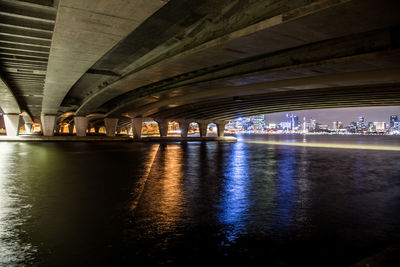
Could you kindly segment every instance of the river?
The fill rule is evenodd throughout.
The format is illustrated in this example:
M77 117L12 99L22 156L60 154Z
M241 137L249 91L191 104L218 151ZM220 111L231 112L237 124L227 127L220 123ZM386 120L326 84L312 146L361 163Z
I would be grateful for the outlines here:
M31 265L35 266L144 265L208 264L214 263L229 264L283 266L348 266L400 242L400 137L390 136L302 136L294 135L256 136L239 136L239 142L97 143L72 142L44 143L0 142L0 265L9 266ZM299 145L281 145L282 141ZM372 145L372 149L362 149L364 145ZM330 144L309 146L303 144Z

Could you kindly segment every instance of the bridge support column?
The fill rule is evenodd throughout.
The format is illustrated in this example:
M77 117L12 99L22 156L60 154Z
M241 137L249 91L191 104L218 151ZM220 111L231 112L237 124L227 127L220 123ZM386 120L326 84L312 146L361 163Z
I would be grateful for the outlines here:
M189 128L189 122L179 122L179 125L181 133L181 137L187 137Z
M86 136L86 132L88 128L88 118L86 117L81 116L78 116L74 117L74 123L76 127L76 135L79 136Z
M18 114L5 114L3 115L7 136L18 136L19 132L20 115Z
M140 139L141 137L142 126L143 120L142 118L134 118L131 120L132 124L132 130L134 139Z
M104 121L105 122L106 134L108 136L115 136L116 129L118 124L118 118L105 118Z
M224 122L218 122L217 124L216 122L217 128L217 132L219 137L224 137L225 125L228 123Z
M127 125L129 126L126 126L127 135L130 135L132 131L132 125Z
M100 126L96 126L94 127L95 129L95 133L98 134L99 134Z
M75 124L71 123L68 125L68 129L70 135L71 134L73 133L74 125Z
M198 122L199 129L200 133L200 137L206 137L207 131L207 129L208 123L204 122Z
M156 120L158 124L160 135L162 137L166 137L168 133L168 120L163 119L161 120Z
M25 122L24 126L25 128L25 133L27 134L31 134L32 132L32 123L30 122Z
M59 134L60 130L60 125L56 123L55 126L55 133Z
M44 136L52 136L54 135L54 131L56 120L56 115L41 115L41 125L42 131Z

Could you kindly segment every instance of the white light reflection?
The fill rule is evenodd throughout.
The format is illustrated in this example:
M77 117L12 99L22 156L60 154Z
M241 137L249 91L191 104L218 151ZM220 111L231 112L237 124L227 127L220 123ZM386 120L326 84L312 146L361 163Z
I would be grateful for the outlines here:
M249 143L273 145L296 146L305 147L330 148L345 149L351 149L374 150L379 150L396 151L400 151L400 146L390 146L374 145L352 144L329 143L306 143L290 142L272 141L250 140L245 140L242 142Z
M9 224L9 218L12 212L12 208L10 206L11 199L7 191L8 175L11 162L10 157L13 151L13 144L7 143L0 143L0 265L10 263L10 261L15 252L13 252L13 246L9 244L6 240L12 239L12 231Z
M276 217L278 220L276 226L278 228L282 228L287 227L291 225L293 220L295 207L294 206L297 193L297 185L294 177L296 169L296 158L293 154L291 150L287 149L281 150L282 156L278 163L277 170L277 179L278 179L276 195Z
M11 266L18 265L32 256L31 254L35 252L35 248L28 242L22 242L20 238L21 230L21 226L26 218L22 214L31 207L21 204L21 196L18 189L20 185L18 179L19 175L17 171L19 167L19 157L25 155L20 155L18 149L20 144L16 143L0 143L0 266Z
M248 209L250 204L248 197L249 178L248 157L245 144L241 142L233 144L233 149L229 157L229 163L227 171L225 174L226 178L224 189L221 212L219 219L221 223L230 226L226 237L230 241L234 241L245 229Z

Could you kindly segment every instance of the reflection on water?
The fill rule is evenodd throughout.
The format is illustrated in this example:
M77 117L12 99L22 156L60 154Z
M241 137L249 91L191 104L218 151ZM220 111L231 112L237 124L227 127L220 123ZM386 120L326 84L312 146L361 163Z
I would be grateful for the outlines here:
M27 237L28 233L21 227L23 225L31 219L30 211L32 206L25 193L28 190L23 172L18 171L18 166L23 162L28 160L28 156L33 156L24 150L23 145L15 144L0 143L0 233L0 264L3 263L15 264L23 262L29 262L34 256L37 251L37 247L30 243ZM15 160L15 155L18 155L18 160Z
M0 265L33 265L46 266L107 265L207 263L212 258L216 263L264 264L283 266L321 266L321 259L324 266L347 266L400 241L400 169L398 165L400 153L395 151L284 146L271 145L266 142L251 143L247 140L264 140L253 136L236 143L200 142L148 144L138 143L93 144L89 143L39 144L0 143ZM398 139L381 137L382 144L398 146ZM344 143L368 143L364 136L359 139L344 139ZM330 138L315 140L307 137L306 142L330 142ZM372 144L380 145L374 136Z
M169 145L171 146L162 147L162 151L158 160L158 171L163 175L156 175L158 179L157 178L156 184L152 183L152 192L157 194L158 197L153 205L148 211L154 213L154 217L160 225L159 231L172 231L175 229L177 221L181 217L182 211L183 196L182 180L183 176L182 167L182 151L179 145Z
M297 198L296 185L296 173L297 168L296 163L296 158L292 150L288 149L282 151L281 158L278 164L277 169L276 210L277 214L276 227L281 228L287 227L293 225L293 219L295 206L295 202Z
M249 206L248 192L249 188L249 162L247 162L247 151L244 143L238 143L233 147L228 159L228 165L225 171L225 180L223 184L222 201L220 220L221 224L228 224L230 227L230 231L227 236L229 241L233 241L237 235L245 229L245 223L248 218L247 218Z
M133 199L132 201L131 208L130 208L132 213L134 212L139 202L142 195L153 165L156 156L159 149L159 144L155 144L150 147L148 155L148 158L145 158L143 163L143 168L135 171L138 173L137 177L137 181L135 181L135 185L132 190L131 194Z

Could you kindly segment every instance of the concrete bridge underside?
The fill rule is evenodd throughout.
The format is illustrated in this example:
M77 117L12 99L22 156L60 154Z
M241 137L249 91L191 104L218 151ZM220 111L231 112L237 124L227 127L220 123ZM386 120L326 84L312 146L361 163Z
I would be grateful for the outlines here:
M0 106L3 110L6 125L21 124L19 119L22 114L25 123L41 123L44 135L51 135L62 125L75 125L77 135L85 135L87 128L105 126L111 136L121 127L137 130L141 121L151 119L160 122L160 132L168 120L180 121L184 128L188 121L197 121L203 124L214 121L221 125L234 118L275 112L308 109L400 105L400 29L399 2L394 0L217 0L138 0L134 1L114 0L57 0L18 1L0 0L0 76Z

